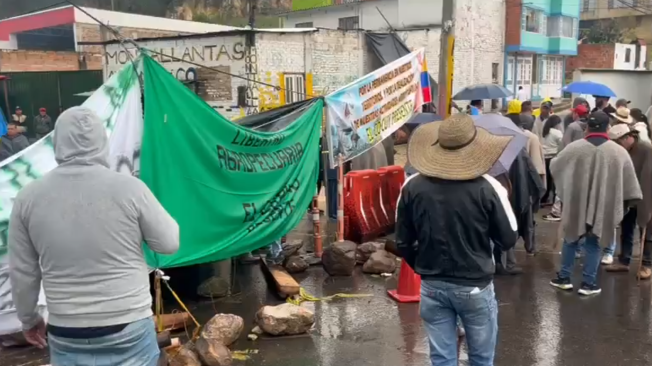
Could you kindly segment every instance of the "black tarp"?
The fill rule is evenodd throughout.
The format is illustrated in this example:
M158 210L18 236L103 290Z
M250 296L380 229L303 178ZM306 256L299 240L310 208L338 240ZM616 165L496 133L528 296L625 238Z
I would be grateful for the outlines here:
M283 106L239 119L234 122L239 125L260 131L269 132L278 131L284 129L312 106L319 98L313 98Z

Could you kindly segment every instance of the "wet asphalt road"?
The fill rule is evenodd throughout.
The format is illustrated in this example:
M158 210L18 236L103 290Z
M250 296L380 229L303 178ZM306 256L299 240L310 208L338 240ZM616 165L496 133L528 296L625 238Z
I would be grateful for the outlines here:
M556 274L559 257L555 248L557 225L539 221L537 237L542 253L532 258L526 258L523 251L518 251L518 257L526 272L521 276L496 278L495 284L499 307L499 336L495 364L508 366L607 365L649 366L652 362L651 283L637 284L633 274L599 274L604 293L590 298L581 298L575 293L558 292L547 284ZM367 298L340 299L329 302L305 303L317 316L317 322L311 334L294 338L247 340L245 331L232 350L258 350L248 361L235 361L234 365L303 366L388 365L429 366L427 341L419 316L418 304L397 304L388 298L385 291L395 286L396 278L371 277L358 272L351 278L333 278L326 275L320 267L313 267L297 278L308 293L319 297L339 293L372 294ZM206 321L216 312L234 313L243 316L250 330L255 311L264 304L280 303L279 299L268 290L264 279L257 266L237 267L239 293L229 298L189 304L200 321ZM0 366L41 365L48 363L43 353L33 350L1 350ZM581 269L578 265L574 279L579 285ZM461 365L466 365L467 356L463 353Z

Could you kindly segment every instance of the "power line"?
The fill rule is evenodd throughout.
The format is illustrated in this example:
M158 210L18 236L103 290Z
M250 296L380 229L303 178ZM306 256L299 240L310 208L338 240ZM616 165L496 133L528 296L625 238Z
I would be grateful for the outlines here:
M98 19L84 9L69 0L64 1L68 3L84 13L99 24L109 30L114 35L126 52L135 70L136 66L131 53L124 44L124 42L130 43L132 45L138 50L142 50L167 57L174 60L190 64L191 65L203 68L222 74L229 75L236 78L274 88L277 91L282 90L302 96L314 98L316 96L291 90L272 84L253 79L246 78L240 75L230 73L222 70L186 60L180 58L142 47L135 42L134 40L123 37L117 30ZM254 32L253 30L249 30L247 31ZM139 82L140 80L140 74L139 76Z

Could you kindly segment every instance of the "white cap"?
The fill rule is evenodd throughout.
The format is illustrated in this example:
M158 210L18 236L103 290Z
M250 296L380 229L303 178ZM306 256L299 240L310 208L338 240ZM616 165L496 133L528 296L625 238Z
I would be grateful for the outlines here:
M612 140L617 140L622 137L632 132L629 125L624 123L620 123L610 127L608 132L609 138Z

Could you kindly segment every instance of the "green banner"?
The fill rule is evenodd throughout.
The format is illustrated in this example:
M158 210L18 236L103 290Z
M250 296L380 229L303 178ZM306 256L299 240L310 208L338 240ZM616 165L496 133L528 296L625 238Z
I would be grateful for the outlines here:
M236 125L220 115L151 58L145 56L143 61L145 81L145 118L142 145L140 177L180 225L181 249L174 255L155 254L145 247L147 263L154 268L176 267L227 259L263 247L280 238L298 225L305 215L316 189L319 163L319 142L324 101L317 100L285 129L277 132L261 132Z

